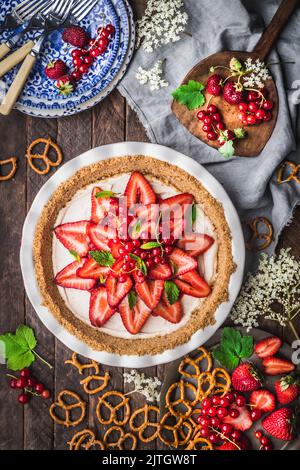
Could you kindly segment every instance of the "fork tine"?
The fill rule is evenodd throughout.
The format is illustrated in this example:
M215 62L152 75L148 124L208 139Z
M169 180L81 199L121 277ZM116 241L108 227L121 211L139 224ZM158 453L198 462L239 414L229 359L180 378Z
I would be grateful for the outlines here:
M42 5L47 3L47 1L43 0L29 0L25 2L23 2L19 5L13 10L12 15L17 17L24 21L25 20L33 16L34 13L42 8Z
M79 21L86 16L87 12L87 11L91 11L93 7L97 4L99 0L78 0L72 12L77 21Z

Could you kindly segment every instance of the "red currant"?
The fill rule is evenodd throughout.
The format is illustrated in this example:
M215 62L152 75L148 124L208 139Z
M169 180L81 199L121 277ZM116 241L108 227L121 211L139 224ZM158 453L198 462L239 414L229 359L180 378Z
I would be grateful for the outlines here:
M214 396L213 395L212 400L213 405L218 406L220 403L220 397L218 396Z
M256 118L260 120L264 119L264 118L266 114L264 110L262 109L258 109L255 114Z
M237 395L237 396L235 401L237 406L240 407L245 406L246 402L246 400L244 396L242 395Z
M91 66L93 63L93 56L92 58L89 54L88 56L84 57L83 61L86 65Z
M268 443L270 443L268 438L265 436L263 436L260 438L260 442L263 446L268 445L270 444Z
M207 115L206 117L205 115L204 122L206 124L211 125L213 121L213 120L212 116Z
M235 397L234 393L230 393L232 392L228 393L225 395L225 398L227 398L231 404L232 403L235 401Z
M261 418L262 413L261 410L257 409L255 409L250 412L250 416L252 421L256 421Z
M254 101L258 99L259 97L259 93L255 91L249 91L247 95L247 101Z
M217 434L215 433L211 433L210 435L209 433L208 440L213 444L214 444L218 442L218 438L219 439Z
M231 432L231 438L234 440L238 440L240 439L242 435L240 431L235 429Z
M108 45L109 42L107 38L103 37L100 37L100 39L98 41L99 48L106 49Z
M43 384L41 383L37 383L35 387L35 391L39 394L41 394L44 390L45 388Z
M202 426L204 427L205 426L210 426L211 424L211 419L207 416L203 416L199 415L197 418L197 422Z
M165 249L166 254L171 254L173 250L174 249L170 246L167 246Z
M262 437L262 432L260 430L256 430L258 431L255 431L254 435L257 439L261 439Z
M94 39L90 39L88 42L88 45L91 49L91 47L95 46L96 41L95 37Z
M220 122L221 120L221 115L218 113L214 113L212 116L214 121L216 122Z
M265 100L262 106L264 110L268 110L268 111L272 109L273 108L273 104L271 100Z
M83 54L83 51L80 49L74 49L71 54L73 59L77 58L81 58Z
M207 133L207 138L212 141L218 140L217 139L218 137L216 133L212 131L211 131Z
M212 417L211 420L211 424L214 428L218 429L219 428L221 424L221 420L217 417Z
M106 31L111 35L113 35L115 32L115 28L112 24L108 24L105 28Z
M18 389L22 389L26 387L27 383L27 379L24 377L20 377L20 378L16 380L16 388Z
M152 251L153 255L155 256L159 256L161 252L162 251L158 248L154 248Z
M251 115L251 114L247 116L247 123L250 125L255 125L257 123L257 119L256 119L255 115Z
M215 417L217 413L217 409L213 407L208 407L207 412L209 416L214 417Z
M78 68L83 64L83 60L79 57L75 57L74 59L73 57L73 65Z
M248 104L244 102L241 102L238 106L239 111L245 111L245 113L248 109Z
M41 396L43 399L47 399L50 398L50 391L46 389L45 391L44 389L41 395Z
M148 259L146 262L146 266L149 268L152 268L154 265L155 264L153 260L152 259Z
M217 122L216 127L218 130L225 130L225 128L226 128L224 123L222 122Z
M230 424L226 423L223 423L221 426L221 431L223 434L228 436L231 432L232 432L233 428Z
M210 428L206 426L205 426L200 429L200 433L202 437L207 438L209 436L210 432Z
M272 119L272 115L271 112L267 111L266 110L263 120L266 122L270 121Z
M134 246L134 247L139 248L141 244L139 240L133 240L132 242Z
M234 140L236 138L234 132L230 131L232 130L227 130L227 138L230 140Z
M203 121L207 114L205 111L199 111L197 114L197 118L199 121Z
M248 110L251 112L256 112L258 110L258 106L257 106L256 102L250 102L248 105Z
M219 418L223 418L227 416L228 415L228 411L225 407L221 407L217 409L217 414Z
M102 50L101 50L98 48L95 48L91 49L90 53L91 57L95 58L101 55L102 54Z
M154 261L157 265L158 264L161 262L161 257L160 256L156 256L155 258L154 256Z
M31 388L34 388L36 386L37 382L37 380L33 377L29 377L27 380L27 386Z
M229 412L229 416L234 419L238 418L239 414L240 414L238 410L236 409L231 409Z
M145 252L142 252L140 256L142 260L146 260L148 256L149 255Z
M20 376L23 377L28 378L31 374L29 368L23 368L20 372Z
M118 251L121 256L125 254L126 252L125 248L123 247L121 247L121 249L120 247Z
M126 243L124 247L127 253L132 252L132 251L134 248L134 244L131 242L127 242L129 243Z
M10 387L10 388L14 389L17 388L16 385L17 380L15 379L11 379L9 383Z
M220 400L220 404L221 406L226 408L227 407L229 406L229 400L225 397L221 397Z
M71 77L74 81L78 81L82 78L82 74L78 71L80 70L75 70L71 73Z
M118 279L120 283L125 283L127 280L127 275L120 275Z
M207 132L211 132L212 130L212 129L211 125L204 124L202 127L202 130L207 133Z
M80 73L84 74L88 73L89 68L86 64L82 64L79 68Z
M238 116L239 120L240 120L242 121L247 119L247 113L244 111L240 111L238 114Z
M202 400L202 405L204 408L209 407L212 405L212 399L210 398L204 398L203 402Z
M28 394L24 393L20 394L18 398L18 402L23 405L27 404L29 402L29 398Z
M212 114L217 112L218 109L216 108L218 107L212 104L211 104L207 107L207 111Z

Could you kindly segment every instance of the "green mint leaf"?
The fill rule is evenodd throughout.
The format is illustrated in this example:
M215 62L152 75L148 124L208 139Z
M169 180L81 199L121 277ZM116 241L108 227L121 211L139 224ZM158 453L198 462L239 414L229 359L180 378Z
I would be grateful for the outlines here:
M141 222L142 221L138 220L132 229L132 235L131 233L132 238L136 238L136 236L140 233L142 226Z
M35 359L35 356L32 351L35 347L37 343L33 330L29 327L24 324L17 329L15 334L9 333L0 336L0 341L4 342L4 349L5 357L7 360L7 367L14 371L23 369L25 367L29 367Z
M137 300L137 298L136 293L132 290L131 290L128 295L128 301L130 310L131 309L133 309L136 304Z
M231 140L229 140L223 144L219 149L219 151L223 156L225 158L229 158L233 156L234 154L234 148L233 141Z
M69 249L69 253L75 258L75 260L79 262L81 259L79 255L76 251L71 249L70 251Z
M192 207L192 211L191 215L192 223L193 225L196 221L197 217L197 207L195 203L193 203Z
M172 272L175 277L177 273L179 268L178 267L174 262L173 260L169 259L169 261L172 271Z
M114 197L115 195L115 193L111 191L107 190L108 191L103 191L96 193L95 197L98 198L107 198Z
M212 354L215 360L217 360L221 365L227 369L231 370L236 368L238 366L239 362L239 358L233 354L229 354L227 350L220 345L220 346L213 351Z
M111 266L114 264L115 260L111 253L108 251L90 251L90 256L99 264L106 267Z
M159 242L153 241L151 242L149 242L141 245L140 248L145 250L154 248L159 247L161 247L161 244Z
M239 139L243 139L245 137L246 133L246 131L242 128L236 128L235 130L234 128L234 133L237 138Z
M130 253L130 257L136 261L136 268L142 272L145 277L147 274L147 267L144 261L138 256L132 253Z
M185 105L190 111L198 108L204 105L206 100L204 95L202 92L205 87L203 83L191 80L186 84L182 85L173 92L172 95L175 100L181 104Z
M104 274L100 274L99 279L100 284L105 284L106 280L104 276L102 275Z
M252 356L254 351L253 338L252 336L243 336L241 340L241 350L239 356L244 359L244 358L248 358Z
M178 300L180 293L180 291L177 285L172 281L165 281L164 286L164 290L169 303L172 305Z

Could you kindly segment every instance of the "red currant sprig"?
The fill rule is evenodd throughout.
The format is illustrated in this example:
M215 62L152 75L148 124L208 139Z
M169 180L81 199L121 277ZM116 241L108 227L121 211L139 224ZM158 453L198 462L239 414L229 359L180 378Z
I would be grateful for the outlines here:
M22 390L21 394L18 397L18 402L23 405L27 404L30 400L30 396L39 396L44 399L50 398L50 391L46 389L43 383L38 382L36 378L32 376L29 368L25 368L20 371L20 378L10 374L6 375L11 378L10 383L9 381L10 388L15 389Z

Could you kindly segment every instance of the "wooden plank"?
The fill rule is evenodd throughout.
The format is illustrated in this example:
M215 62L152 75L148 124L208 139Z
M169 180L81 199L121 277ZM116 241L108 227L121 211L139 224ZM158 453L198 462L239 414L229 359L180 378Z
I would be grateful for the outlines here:
M45 401L39 398L34 397L31 401L30 407L25 407L24 438L24 447L29 450L38 449L46 450L52 448L53 442L53 423L49 416L48 410L51 400ZM55 341L53 336L42 323L35 312L28 299L26 297L26 321L35 331L38 341L38 352L54 366L54 359ZM27 117L27 146L34 140L41 137L47 138L50 137L55 141L57 140L57 120L31 118ZM51 176L55 170L50 171L47 175L42 176L37 174L27 165L27 190L26 207L28 212L38 191ZM50 370L47 366L36 360L33 367L33 372L37 379L43 383L53 394L54 388L54 370Z
M23 283L19 266L19 251L23 221L25 214L25 196L26 188L24 150L26 145L25 134L26 117L17 112L13 112L10 116L0 118L0 159L5 159L14 156L18 157L18 170L13 180L0 183L1 216L0 233L0 252L1 266L0 287L2 294L0 308L0 333L15 330L18 325L24 323L25 312ZM7 378L3 369L0 378L0 400L2 404L0 408L0 450L17 450L23 448L23 407L17 403L18 391L9 389Z
M64 162L68 161L90 149L91 145L92 112L89 110L71 117L62 118L58 120L58 128L57 139L59 144L62 148L64 153ZM82 391L82 387L79 383L80 377L76 369L69 365L65 365L64 362L71 357L72 352L57 339L55 342L55 394L64 389L68 389L77 393L88 403L88 396ZM78 429L67 429L60 425L54 425L54 448L57 450L63 450L68 448L66 443ZM88 420L87 416L82 426L87 424Z

